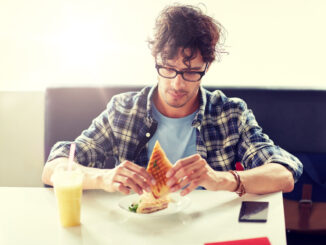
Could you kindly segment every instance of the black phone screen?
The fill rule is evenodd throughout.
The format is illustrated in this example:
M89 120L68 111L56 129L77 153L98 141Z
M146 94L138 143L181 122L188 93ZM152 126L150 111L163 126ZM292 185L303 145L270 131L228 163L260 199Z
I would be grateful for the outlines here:
M239 217L239 222L265 222L267 221L268 209L268 202L254 201L243 201L241 207Z

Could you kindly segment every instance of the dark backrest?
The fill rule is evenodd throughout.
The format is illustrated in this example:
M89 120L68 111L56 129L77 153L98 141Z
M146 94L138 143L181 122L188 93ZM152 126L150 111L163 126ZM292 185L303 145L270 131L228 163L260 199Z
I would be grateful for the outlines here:
M284 89L260 88L218 87L208 86L207 89L211 90L220 89L229 97L238 97L244 99L253 111L259 124L276 144L293 153L298 152L321 153L326 153L326 90L306 90ZM46 93L45 118L45 137L44 152L46 161L51 148L57 141L66 140L73 140L85 129L90 125L92 120L104 110L111 97L116 94L129 91L138 91L143 87L116 87L83 87L61 88L47 88Z
M113 96L120 93L132 91L138 91L142 89L142 87L64 87L60 88L47 88L45 95L45 121L44 144L44 157L46 162L52 146L58 141L69 141L73 140L80 135L83 130L89 127L93 119L101 113L105 109L107 104L112 97Z

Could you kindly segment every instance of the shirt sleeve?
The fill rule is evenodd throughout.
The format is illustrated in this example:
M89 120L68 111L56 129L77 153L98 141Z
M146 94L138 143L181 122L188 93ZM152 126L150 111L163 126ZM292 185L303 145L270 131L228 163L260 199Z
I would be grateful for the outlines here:
M250 169L265 164L272 163L276 163L280 164L284 166L292 172L295 182L298 180L302 173L303 167L302 163L294 156L285 150L278 146L274 144L272 140L268 136L262 132L262 128L258 124L251 110L248 109L244 101L240 102L240 109L242 112L239 121L239 128L240 138L238 146L238 154L245 169Z
M76 145L75 161L82 165L90 167L101 168L107 168L107 166L114 166L118 158L118 150L115 141L114 135L111 128L109 120L110 117L114 117L114 112L112 108L112 103L109 102L107 109L101 113L98 117L93 120L89 128L83 131L74 141ZM66 141L60 141L55 144L52 148L47 161L50 161L56 158L63 157L69 157L69 152L70 146L72 142Z

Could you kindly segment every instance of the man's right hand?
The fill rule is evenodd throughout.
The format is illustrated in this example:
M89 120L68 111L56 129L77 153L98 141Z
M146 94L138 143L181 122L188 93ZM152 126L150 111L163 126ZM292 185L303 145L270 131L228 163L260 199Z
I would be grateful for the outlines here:
M88 167L75 163L74 164L73 168L81 170L84 175L83 182L83 189L102 189L109 192L113 192L117 191L121 192L125 194L129 194L132 189L135 193L142 194L144 189L150 193L150 186L155 184L155 180L150 174L146 172L145 168L138 165L129 161L124 161L118 166L113 169L103 169ZM46 164L43 170L42 179L43 183L50 185L52 185L51 177L55 171L65 169L68 164L68 158L57 158Z
M102 176L102 185L101 189L111 192L117 191L121 192L125 194L129 194L132 189L135 193L142 194L144 189L147 193L151 191L150 186L155 184L155 180L150 174L146 172L145 168L142 167L132 162L128 161L124 161L118 166L113 169L110 169L107 173Z

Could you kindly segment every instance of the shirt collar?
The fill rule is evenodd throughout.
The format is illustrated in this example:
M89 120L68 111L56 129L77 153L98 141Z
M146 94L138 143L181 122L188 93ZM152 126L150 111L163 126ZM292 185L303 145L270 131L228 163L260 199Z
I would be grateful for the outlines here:
M152 106L153 100L152 98L155 93L156 89L157 89L157 85L154 86L153 85L149 91L147 98L147 109L146 107L147 115L147 119L150 123L151 122L154 120L153 117L152 108L153 108Z
M197 127L201 126L204 116L207 99L206 91L201 85L199 88L199 108L192 123L193 128L194 127ZM152 98L154 95L157 88L157 83L154 87L153 85L149 92L147 98L147 109L146 107L147 113L147 120L149 120L149 122L153 122L152 105L153 101Z
M192 123L192 126L195 127L200 127L202 124L205 113L205 109L207 101L207 98L206 91L201 85L199 88L199 108L197 113Z

